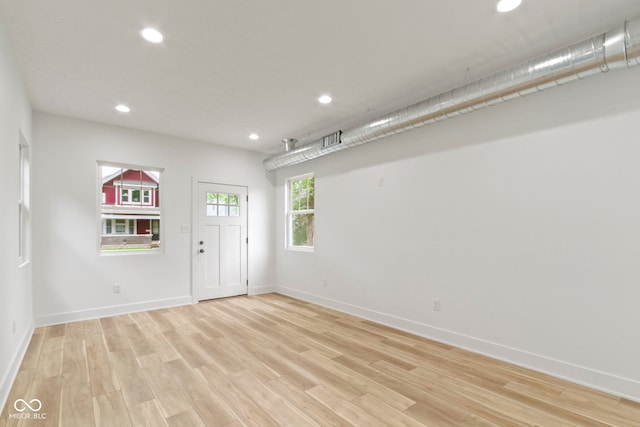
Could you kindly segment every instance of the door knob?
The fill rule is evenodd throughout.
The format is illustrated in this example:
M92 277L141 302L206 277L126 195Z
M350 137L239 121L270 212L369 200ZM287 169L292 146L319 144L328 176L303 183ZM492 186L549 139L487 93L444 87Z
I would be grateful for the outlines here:
M200 253L204 253L206 251L204 249L200 249L199 251Z

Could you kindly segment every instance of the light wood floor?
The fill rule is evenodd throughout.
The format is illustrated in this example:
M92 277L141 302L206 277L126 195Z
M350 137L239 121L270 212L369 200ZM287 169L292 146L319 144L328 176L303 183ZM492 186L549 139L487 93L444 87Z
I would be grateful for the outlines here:
M523 425L640 426L640 405L527 370L317 306L275 294L224 299L199 304L36 329L1 418L0 426L189 426L336 426L340 425L371 426L514 426ZM10 419L15 399L40 399L45 420Z

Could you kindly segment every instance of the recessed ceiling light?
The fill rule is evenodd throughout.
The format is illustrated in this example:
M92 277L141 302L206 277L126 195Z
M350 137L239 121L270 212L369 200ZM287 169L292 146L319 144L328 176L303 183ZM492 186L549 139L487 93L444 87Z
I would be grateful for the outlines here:
M507 12L513 10L518 7L521 3L522 0L500 0L497 5L497 10L500 12Z
M129 107L127 105L121 104L115 107L116 110L123 113L127 113L131 111Z
M249 135L249 138L252 140L257 140L259 139L259 135L258 135L254 133L253 133Z
M141 33L142 37L146 40L153 43L158 43L162 42L164 37L163 36L160 32L152 28L146 28L141 31Z
M328 95L323 95L318 98L318 101L323 104L327 104L332 102L332 98Z

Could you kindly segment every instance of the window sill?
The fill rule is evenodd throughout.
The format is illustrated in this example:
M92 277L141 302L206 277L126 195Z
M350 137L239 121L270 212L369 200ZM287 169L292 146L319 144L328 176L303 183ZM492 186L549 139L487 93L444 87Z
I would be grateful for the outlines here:
M313 253L314 251L314 247L298 246L289 246L285 248L285 250L295 252L308 252Z
M100 250L99 253L100 256L110 257L113 256L127 256L148 255L152 255L164 253L162 249L154 249L152 250L120 250L106 251Z

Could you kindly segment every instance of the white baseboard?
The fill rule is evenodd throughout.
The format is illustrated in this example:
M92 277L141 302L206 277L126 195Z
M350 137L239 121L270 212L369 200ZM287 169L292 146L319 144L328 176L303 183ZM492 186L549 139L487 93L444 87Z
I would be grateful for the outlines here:
M36 327L48 326L93 319L137 312L192 304L192 297L190 295L182 297L148 301L136 303L105 307L61 313L38 316L35 316L35 323Z
M276 287L275 292L363 318L401 330L510 363L559 378L594 389L635 401L640 402L640 382L581 366L480 339L450 331L396 316L383 313L309 293L285 287Z
M273 286L260 286L258 287L254 287L249 289L249 295L257 295L271 293L276 292L277 287Z
M12 387L32 337L34 329L34 323L31 321L25 331L14 354L8 369L5 375L0 381L0 413L2 413Z

